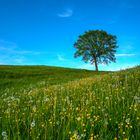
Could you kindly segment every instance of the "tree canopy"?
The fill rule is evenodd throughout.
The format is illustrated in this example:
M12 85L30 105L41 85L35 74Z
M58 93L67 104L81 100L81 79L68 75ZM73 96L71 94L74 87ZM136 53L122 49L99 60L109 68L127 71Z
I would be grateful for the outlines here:
M93 30L85 32L82 36L81 34L76 42L75 42L74 46L76 49L76 53L75 51L74 57L78 57L82 56L82 59L86 62L90 62L91 64L95 64L95 68L97 72L98 70L98 64L109 64L110 62L114 62L116 61L115 54L117 46L117 40L115 35L108 34L106 31L100 30Z

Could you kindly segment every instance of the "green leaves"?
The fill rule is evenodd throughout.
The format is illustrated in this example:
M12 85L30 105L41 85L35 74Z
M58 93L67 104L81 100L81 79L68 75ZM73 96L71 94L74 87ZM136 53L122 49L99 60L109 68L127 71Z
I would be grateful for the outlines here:
M86 34L80 35L78 39L74 45L75 49L76 47L76 53L75 51L74 57L79 57L81 56L84 61L87 62L95 63L96 69L96 70L98 69L97 64L102 63L103 63L107 64L111 62L115 62L115 57L114 53L116 52L117 44L116 36L109 34L105 31L101 30L92 30L90 31L84 33Z

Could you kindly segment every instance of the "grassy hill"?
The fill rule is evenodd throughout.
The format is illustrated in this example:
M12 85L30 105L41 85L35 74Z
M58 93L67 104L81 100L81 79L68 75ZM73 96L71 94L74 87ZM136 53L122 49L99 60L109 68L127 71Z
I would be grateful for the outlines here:
M41 66L2 66L1 64L0 69L0 89L1 91L7 88L14 88L19 89L29 87L29 85L34 87L41 86L47 86L51 85L60 84L82 78L89 77L94 77L97 73L93 71L88 70L64 68L59 67ZM106 72L101 72L97 74L104 74L108 72Z
M140 140L140 67L136 67L131 69L113 73L109 72L102 72L98 74L92 71L70 69L49 67L26 67L1 66L1 86L6 87L1 89L0 107L0 139L8 139L31 140L35 139L48 140L91 140L95 139L102 140ZM5 84L9 82L11 83L9 85ZM17 83L19 88L15 87Z

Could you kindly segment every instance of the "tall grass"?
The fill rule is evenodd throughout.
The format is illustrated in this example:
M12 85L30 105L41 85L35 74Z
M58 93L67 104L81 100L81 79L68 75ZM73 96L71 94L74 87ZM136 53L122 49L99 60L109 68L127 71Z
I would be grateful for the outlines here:
M91 140L95 139L102 140L118 140L116 139L125 140L140 140L140 67L136 67L136 68L124 71L114 73L110 73L103 75L97 75L93 77L78 79L74 81L70 81L66 83L55 85L51 85L46 87L42 86L35 88L27 88L21 91L17 90L17 91L13 93L7 88L1 96L0 101L0 139L25 140L32 140L36 139L47 140Z

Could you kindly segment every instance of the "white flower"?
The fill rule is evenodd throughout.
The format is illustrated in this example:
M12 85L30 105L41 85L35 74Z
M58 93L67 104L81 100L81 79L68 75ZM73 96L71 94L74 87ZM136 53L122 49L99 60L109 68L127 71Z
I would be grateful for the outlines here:
M82 136L80 137L84 137L82 138L86 137L86 134L85 133L80 135Z
M8 136L6 132L7 131L4 131L2 132L3 140L8 140Z
M44 102L48 102L49 100L50 99L46 97L44 100Z
M33 120L31 124L32 129L34 126L35 128L35 120Z
M7 135L6 131L3 131L2 134L3 138L5 136L7 136Z
M130 118L128 118L127 120L126 118L126 123L129 123L130 122Z
M134 96L134 98L137 104L140 104L140 97L136 96Z

